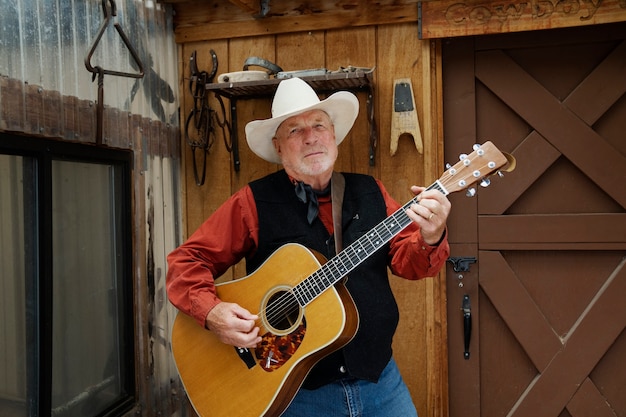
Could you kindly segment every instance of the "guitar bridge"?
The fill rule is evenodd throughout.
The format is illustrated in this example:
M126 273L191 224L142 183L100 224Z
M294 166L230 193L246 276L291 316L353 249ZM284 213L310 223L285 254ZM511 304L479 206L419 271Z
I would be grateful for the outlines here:
M256 361L251 351L247 348L235 347L235 349L238 355L246 365L248 369L252 368L256 365Z

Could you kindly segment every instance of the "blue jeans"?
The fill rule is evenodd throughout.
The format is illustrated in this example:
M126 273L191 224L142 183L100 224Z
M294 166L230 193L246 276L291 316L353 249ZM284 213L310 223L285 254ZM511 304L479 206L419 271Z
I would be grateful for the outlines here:
M300 389L293 401L281 417L417 417L417 413L409 392L402 378L393 357L384 370L378 382L374 383L368 381L352 379L343 379L326 385L314 390Z

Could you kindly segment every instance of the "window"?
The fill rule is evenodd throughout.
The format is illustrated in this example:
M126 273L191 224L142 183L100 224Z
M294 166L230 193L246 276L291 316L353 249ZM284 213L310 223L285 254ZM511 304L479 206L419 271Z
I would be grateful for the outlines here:
M73 143L50 141L0 134L0 415L8 417L36 416L79 417L115 415L132 407L134 392L134 370L131 226L130 152Z

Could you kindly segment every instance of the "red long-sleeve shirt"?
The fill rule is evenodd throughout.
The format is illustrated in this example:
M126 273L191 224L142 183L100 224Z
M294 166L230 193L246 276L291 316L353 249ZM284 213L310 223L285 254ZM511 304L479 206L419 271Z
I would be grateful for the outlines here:
M220 301L216 295L214 280L247 255L254 252L257 246L259 229L256 205L250 187L246 186L234 194L207 219L189 238L186 242L168 255L167 290L170 301L180 310L191 316L203 327L209 311ZM449 247L446 236L435 247L425 243L416 224L412 223L390 241L389 266L393 274L408 279L415 280L436 275L442 267L449 255ZM331 235L333 233L332 204L329 197L320 197L319 202L319 217ZM376 181L385 200L388 217L401 207L388 193L380 181Z

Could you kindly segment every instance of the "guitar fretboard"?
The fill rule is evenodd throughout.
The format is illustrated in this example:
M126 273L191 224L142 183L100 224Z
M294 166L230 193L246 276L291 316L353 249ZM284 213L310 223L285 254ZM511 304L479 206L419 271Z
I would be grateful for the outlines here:
M292 294L302 308L311 302L327 289L339 281L360 265L365 260L385 245L394 237L410 224L411 220L405 211L413 204L418 202L417 196L410 200L394 213L329 260L319 269L301 282L292 289ZM426 190L435 189L447 195L447 191L440 182L436 181Z

